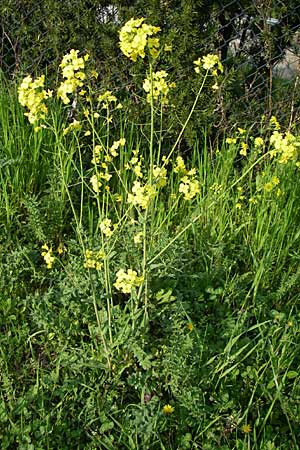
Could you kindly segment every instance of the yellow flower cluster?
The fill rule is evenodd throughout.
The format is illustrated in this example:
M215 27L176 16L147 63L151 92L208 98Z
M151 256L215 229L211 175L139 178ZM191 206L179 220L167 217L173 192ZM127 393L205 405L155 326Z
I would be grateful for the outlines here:
M47 244L45 244L42 246L42 250L41 255L42 255L47 266L47 268L51 269L53 265L55 259L52 254L53 251L51 246L50 249Z
M120 146L123 147L125 146L126 140L125 138L121 138L120 140L116 141L115 140L109 150L110 153L112 157L114 157L118 156L117 150L118 150Z
M173 168L174 173L179 173L181 176L179 188L179 192L183 193L185 200L190 200L194 198L200 191L200 187L199 182L196 178L196 169L192 169L188 171L185 165L184 159L180 156L177 156L175 164Z
M138 57L145 58L145 50L146 46L148 46L151 57L156 57L158 55L159 47L159 39L155 38L151 38L150 36L157 34L161 28L150 25L143 23L145 19L143 18L137 19L131 18L122 28L119 33L120 45L121 50L125 56L129 57L132 61L136 61Z
M167 169L164 167L154 166L153 171L153 176L156 186L160 188L166 186L167 182Z
M189 179L189 174L193 172L191 171L186 175L181 178L181 182L179 186L179 192L183 193L185 201L186 200L190 200L194 198L200 191L200 188L199 181L194 178L194 173Z
M219 195L222 191L223 190L223 186L222 184L214 183L210 186L210 190L216 195Z
M70 103L70 99L67 94L75 93L76 89L83 86L83 81L86 77L85 73L82 71L85 66L85 61L89 60L89 55L87 54L83 57L78 57L79 51L72 49L69 53L64 56L60 65L62 72L62 76L66 80L59 85L57 92L57 96L62 100L64 104Z
M284 134L276 130L272 134L270 138L270 144L273 148L271 151L271 156L273 157L279 155L278 163L285 164L292 160L297 160L299 152L300 146L300 140L295 136L292 133L288 132Z
M169 85L165 79L168 75L165 70L161 70L153 73L152 78L147 78L144 80L143 87L147 94L146 99L148 103L151 103L151 97L154 100L162 99L162 103L165 104L167 103L167 96L170 89L176 87L176 83L170 83Z
M34 80L29 76L25 77L22 82L18 89L18 97L20 104L29 110L25 114L31 124L37 124L39 120L44 119L48 111L48 110L44 102L47 99L52 96L52 91L44 89L45 78L44 74ZM34 130L38 131L39 127Z
M116 289L124 293L131 293L133 287L138 287L142 284L144 280L144 276L138 276L136 271L128 268L127 273L123 270L125 269L121 269L117 272L116 277L116 281L113 285L117 288Z
M100 224L100 229L103 234L108 237L111 237L116 227L117 226L113 225L111 219L107 218L105 218Z
M102 94L98 96L98 101L101 105L101 109L108 109L110 105L110 104L116 104L117 102L116 109L120 109L122 108L122 104L121 103L117 103L118 100L116 96L113 95L111 91L107 90L109 91L106 91Z
M240 155L244 156L248 156L247 155L248 144L245 142L241 142L241 149L239 153L240 153Z
M139 178L143 178L142 164L143 158L140 154L139 156L139 150L137 149L131 151L133 155L132 157L125 165L125 169L128 170L132 170L138 179Z
M103 262L102 261L104 257L105 259L105 253L102 251L93 251L89 249L88 248L85 252L85 258L84 267L89 269L93 268L97 270L101 270L103 266Z
M91 159L92 164L96 165L100 164L100 157L102 153L106 152L106 155L104 157L104 161L102 162L100 167L96 168L97 170L101 167L102 170L93 175L90 179L90 182L95 193L99 193L100 188L102 185L102 180L105 180L107 182L111 179L112 175L109 172L109 163L112 162L113 158L118 156L118 151L117 151L120 147L124 147L126 140L125 138L122 138L117 141L114 141L112 145L106 150L104 146L98 144L94 146L93 151L93 156L92 161ZM109 186L107 184L105 189L109 190Z
M95 164L99 164L100 160L100 154L106 149L101 145L98 144L94 146L93 151L93 157L91 161L91 163L95 165Z
M187 174L187 170L185 166L185 163L182 157L181 156L177 156L176 161L176 163L173 168L174 173L179 173L185 175Z
M151 199L155 196L156 192L155 187L148 184L144 185L144 186L138 181L134 181L132 189L132 193L128 193L128 200L127 198L128 203L141 207L143 209L147 209L150 203Z
M214 76L217 75L217 71L223 73L223 66L218 56L219 55L209 54L207 55L194 61L195 66L195 71L196 73L200 73L200 67L202 66L204 70L208 70L206 71L212 70L212 73Z

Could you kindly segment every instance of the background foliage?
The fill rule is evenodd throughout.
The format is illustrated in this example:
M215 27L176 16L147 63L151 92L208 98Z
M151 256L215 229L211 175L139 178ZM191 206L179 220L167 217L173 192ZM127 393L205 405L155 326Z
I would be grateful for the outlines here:
M298 116L298 90L294 79L287 79L274 75L274 65L284 57L285 49L293 47L298 55L296 32L300 23L300 6L297 1L277 2L270 0L250 1L246 0L236 1L205 0L189 1L174 0L98 1L94 2L83 0L61 2L57 1L41 0L38 4L33 1L4 0L0 5L1 65L4 72L14 77L21 73L38 72L47 67L48 73L55 77L55 63L72 48L90 52L99 69L101 76L100 82L107 87L129 91L138 104L140 92L133 87L132 76L138 81L144 74L143 63L139 67L123 61L117 44L119 26L132 17L146 17L148 22L161 27L162 42L172 46L172 51L165 57L165 67L178 85L177 94L171 100L176 107L169 117L171 126L184 122L190 108L195 89L192 79L192 62L200 56L209 52L219 52L227 74L218 99L212 101L211 96L203 96L198 115L194 118L185 134L187 141L183 148L189 148L197 134L196 130L206 126L210 131L212 138L236 122L252 124L264 113L270 118L274 109L280 110L287 123ZM277 19L277 23L272 25L269 19Z

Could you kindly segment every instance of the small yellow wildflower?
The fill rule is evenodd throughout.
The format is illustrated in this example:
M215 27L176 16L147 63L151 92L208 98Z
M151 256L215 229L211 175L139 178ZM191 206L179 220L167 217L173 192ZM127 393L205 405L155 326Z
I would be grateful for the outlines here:
M113 233L112 222L109 218L105 218L100 224L100 229L103 234L108 237L111 237Z
M103 93L103 94L98 96L98 100L100 103L104 103L109 104L107 103L117 102L117 98L113 95L111 91L108 90Z
M81 125L79 121L75 119L73 121L68 127L64 128L63 133L64 136L68 134L71 131L76 131L81 129Z
M68 95L76 92L77 88L80 88L83 86L83 80L87 79L84 72L79 69L84 69L85 65L85 61L87 61L89 57L88 53L82 57L78 57L79 51L72 49L68 54L64 55L60 67L62 71L62 75L65 79L58 88L57 93L58 98L62 100L64 104L70 103L70 99ZM80 89L80 93L84 90Z
M128 268L127 273L123 270L125 269L121 269L117 272L116 277L116 281L113 285L117 288L116 289L124 293L131 293L131 292L134 287L138 287L142 284L144 280L144 276L138 276L136 271Z
M246 156L247 156L247 151L248 147L247 143L243 142L241 144L242 149L241 147L241 149L239 153L241 154L239 155Z
M174 411L174 407L168 404L164 405L163 409L163 413L167 415L169 415L173 413Z
M274 130L278 130L277 131L281 129L279 128L281 128L279 123L276 117L274 116L272 116L269 123L276 129Z
M254 147L257 148L263 147L264 144L264 140L260 137L256 137L254 140Z
M99 74L96 70L92 70L91 72L91 76L96 79L98 78Z
M228 144L236 144L237 140L237 138L235 138L227 137L225 142Z
M134 237L134 243L137 245L141 243L142 242L143 234L144 233L141 232L137 233Z
M251 432L252 430L251 426L248 424L244 424L241 429L243 433L247 434Z
M194 327L192 323L190 321L187 325L188 330L191 331L192 331Z
M184 195L184 199L186 200L190 200L194 198L200 191L200 185L198 180L191 178L191 179L186 176L184 176L181 180L181 182L179 186L179 192L183 193Z
M88 269L92 269L101 270L103 267L103 263L101 260L105 257L105 253L101 251L93 251L89 249L88 248L85 252L85 258L84 267Z
M264 187L265 191L270 192L273 188L273 184L270 182L269 182L265 184Z
M153 176L155 180L157 186L161 188L165 186L167 183L167 171L165 167L163 167L155 166L153 169Z
M173 50L172 44L165 44L164 49L164 51L168 52L172 52L172 48Z
M187 172L185 165L185 163L182 157L181 156L177 156L176 160L176 164L173 169L175 173L181 173L185 175Z
M148 103L151 103L151 99L156 100L161 99L162 103L165 104L167 103L167 96L169 89L176 86L176 83L170 83L169 85L165 79L168 75L165 70L161 70L156 72L152 74L152 78L147 78L144 80L143 87L147 94L146 99Z
M100 181L100 175L98 174L99 175L94 174L90 179L90 183L92 184L92 187L95 193L99 193L100 188L102 185L102 183Z
M50 249L47 244L45 244L41 247L43 251L41 253L47 266L47 268L51 269L53 265L55 259L52 255L52 250L51 246Z
M60 242L57 248L57 252L60 256L61 255L66 252L66 247Z
M195 70L196 73L200 73L200 66L202 65L203 69L208 71L212 69L213 69L216 65L218 70L222 73L223 71L223 66L218 56L219 55L209 54L208 55L201 57L203 58L199 58L193 63L196 65Z

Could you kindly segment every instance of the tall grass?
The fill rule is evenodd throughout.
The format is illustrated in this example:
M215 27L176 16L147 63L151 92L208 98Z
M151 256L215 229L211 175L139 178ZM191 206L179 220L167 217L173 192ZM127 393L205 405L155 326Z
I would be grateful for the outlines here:
M283 164L284 148L275 152L271 137L279 126L275 121L262 134L260 143L242 129L224 139L217 148L199 147L197 140L189 154L181 155L177 148L189 118L171 147L163 140L166 103L162 106L154 96L154 71L153 67L149 72L150 85L149 122L142 125L128 122L125 107L119 108L117 98L110 93L96 92L97 86L87 75L87 95L76 93L73 103L63 105L55 98L49 99L47 116L38 132L26 121L18 103L16 87L2 79L0 102L1 138L0 221L1 226L0 355L1 376L0 405L0 440L3 449L217 449L298 449L299 419L299 309L299 229L298 137L290 138L289 156ZM203 89L211 89L216 77L206 68L200 76L192 114Z

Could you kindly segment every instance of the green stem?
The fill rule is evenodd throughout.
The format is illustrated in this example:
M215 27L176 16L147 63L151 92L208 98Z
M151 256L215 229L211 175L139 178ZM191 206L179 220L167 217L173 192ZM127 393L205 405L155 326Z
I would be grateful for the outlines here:
M181 236L196 222L200 219L203 214L202 210L197 216L193 218L169 243L158 253L149 261L148 260L148 265L152 264L157 259ZM229 191L243 179L249 172L267 156L272 152L268 152L263 155L250 166L232 185L219 196L218 201ZM209 210L217 201L217 200L213 200L207 209ZM201 201L202 202L204 201L204 197Z

